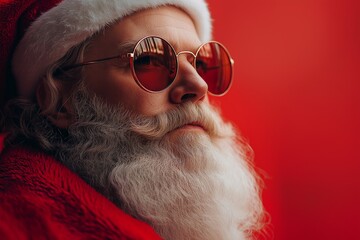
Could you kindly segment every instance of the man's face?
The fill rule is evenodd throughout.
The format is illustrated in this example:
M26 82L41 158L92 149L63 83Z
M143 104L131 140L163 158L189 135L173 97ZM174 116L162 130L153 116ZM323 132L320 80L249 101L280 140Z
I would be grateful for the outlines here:
M153 116L172 109L177 105L189 101L196 102L207 101L207 85L197 73L192 64L193 58L191 55L184 54L179 56L179 67L177 77L171 86L162 92L156 93L150 93L145 91L138 86L133 77L129 65L121 65L117 59L99 64L88 66L84 68L85 80L88 89L112 105L120 104L126 108L131 109L132 113L148 116ZM187 50L195 52L201 43L192 20L186 13L174 7L160 7L162 8L149 9L141 11L123 19L117 23L108 28L102 33L95 37L84 56L84 61L119 55L119 45L129 42L136 42L142 38L151 35L159 36L167 40L170 44L174 46L176 52Z
M257 220L261 217L262 208L258 192L256 175L247 161L242 147L236 140L235 133L230 124L224 122L219 114L208 102L207 94L208 86L192 66L193 57L189 54L180 54L178 74L171 86L158 93L149 93L138 86L132 75L130 67L116 59L84 67L84 78L78 90L73 97L76 120L67 130L66 140L53 147L58 150L57 155L61 162L80 175L85 180L128 213L151 224L158 233L165 239L241 239L258 226ZM201 43L191 18L179 9L172 7L164 7L142 11L132 15L111 26L94 38L84 55L84 62L119 55L119 46L129 42L135 43L146 36L159 36L174 46L176 52L185 51L195 52Z

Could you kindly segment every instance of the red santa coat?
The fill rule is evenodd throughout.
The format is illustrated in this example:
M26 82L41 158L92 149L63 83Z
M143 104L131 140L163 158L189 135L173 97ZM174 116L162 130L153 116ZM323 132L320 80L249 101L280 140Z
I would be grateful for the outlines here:
M27 239L141 239L151 240L160 239L150 226L126 214L91 187L75 174L50 156L35 151L31 149L21 148L23 149L5 149L1 155L0 162L0 239L14 239L18 240ZM2 144L0 135L0 149Z

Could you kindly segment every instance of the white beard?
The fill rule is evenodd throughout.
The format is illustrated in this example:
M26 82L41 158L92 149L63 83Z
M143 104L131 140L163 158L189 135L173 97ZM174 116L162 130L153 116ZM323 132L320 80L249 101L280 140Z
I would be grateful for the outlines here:
M237 141L231 126L223 122L217 112L205 102L200 105L189 103L170 112L151 118L134 115L120 107L116 109L106 106L100 100L81 97L77 109L80 120L69 130L70 144L61 145L62 150L58 153L60 160L70 167L106 196L120 206L123 210L137 218L147 222L165 239L173 240L196 239L216 240L223 239L247 239L251 237L252 232L261 229L263 211L260 196L259 180L249 161L247 161L243 146ZM174 130L183 125L192 122L202 123L206 131Z

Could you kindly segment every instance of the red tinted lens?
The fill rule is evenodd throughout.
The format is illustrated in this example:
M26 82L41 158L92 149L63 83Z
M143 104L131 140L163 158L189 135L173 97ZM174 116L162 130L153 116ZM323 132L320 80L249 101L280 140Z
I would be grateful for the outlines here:
M139 42L135 48L134 52L133 67L136 78L141 87L147 90L152 91L159 91L163 90L169 86L174 81L176 74L177 62L176 55L172 47L164 40L160 38L156 37L147 37Z
M220 95L225 93L229 88L231 84L232 78L232 68L231 59L227 51L221 44L214 42L210 42L203 45L199 50L196 59L196 68L198 73L204 80L208 85L208 91L215 95Z

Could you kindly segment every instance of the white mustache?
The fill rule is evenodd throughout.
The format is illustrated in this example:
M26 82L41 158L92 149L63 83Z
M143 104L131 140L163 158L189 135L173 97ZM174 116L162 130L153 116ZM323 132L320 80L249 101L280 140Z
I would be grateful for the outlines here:
M130 125L130 129L134 132L145 137L146 138L152 140L158 140L164 137L168 133L176 129L188 124L195 124L201 126L210 136L219 137L229 136L228 135L226 130L222 129L226 124L217 124L222 121L219 117L216 110L206 103L196 104L190 102L179 106L171 110L152 117L137 116L137 117L132 119Z

